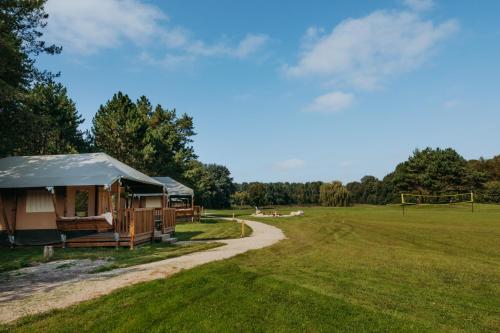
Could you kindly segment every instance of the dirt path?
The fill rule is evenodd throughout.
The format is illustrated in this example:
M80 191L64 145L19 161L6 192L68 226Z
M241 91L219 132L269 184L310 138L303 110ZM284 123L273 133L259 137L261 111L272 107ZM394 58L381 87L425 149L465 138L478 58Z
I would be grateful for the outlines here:
M132 284L168 277L184 269L189 269L209 262L226 259L253 249L258 249L269 246L285 238L284 234L280 229L263 223L244 220L253 230L252 235L244 238L218 241L227 245L205 251L192 253L187 255L146 264L95 274L84 273L73 279L60 281L48 280L39 284L33 289L19 297L11 297L17 290L0 290L0 322L10 322L26 315L44 312L57 308L63 308L73 304L108 294L116 289L128 286Z

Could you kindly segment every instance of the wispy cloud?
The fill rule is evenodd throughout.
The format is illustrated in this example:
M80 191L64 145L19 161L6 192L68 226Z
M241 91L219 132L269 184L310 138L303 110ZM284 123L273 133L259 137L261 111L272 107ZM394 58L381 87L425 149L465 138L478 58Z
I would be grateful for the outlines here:
M275 165L279 170L284 171L288 171L294 169L302 168L305 164L305 161L302 160L297 158L291 158L293 159L289 159L277 162Z
M269 38L266 34L248 34L238 41L232 43L226 39L211 44L194 37L192 33L185 27L172 25L167 14L156 6L136 0L87 0L83 1L49 0L46 6L49 17L49 23L47 27L47 36L49 40L63 45L65 51L84 55L96 53L104 49L115 48L130 42L144 49L141 59L151 64L156 64L172 67L182 63L189 62L201 57L226 57L243 59L259 51L268 42ZM156 48L164 48L164 57L154 58L147 50L154 40Z
M304 109L305 111L312 112L333 113L341 111L351 106L354 100L354 96L351 94L338 91L334 91L317 97L308 105Z
M285 73L293 77L316 76L328 81L361 89L372 89L379 86L390 77L415 69L425 61L439 43L458 30L458 21L450 20L437 24L429 20L424 19L416 13L407 11L376 11L367 16L356 19L347 19L340 23L328 34L318 35L318 28L307 30L305 40L310 41L305 46L297 64L285 67ZM318 41L310 43L311 36Z

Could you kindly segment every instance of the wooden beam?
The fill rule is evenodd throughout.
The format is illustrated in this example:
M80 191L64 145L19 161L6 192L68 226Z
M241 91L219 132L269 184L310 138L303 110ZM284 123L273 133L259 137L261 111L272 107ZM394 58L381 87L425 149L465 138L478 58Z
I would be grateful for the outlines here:
M0 193L0 203L2 214L3 222L3 226L7 231L9 235L12 235L12 231L9 223L8 218L3 200L3 195L4 194Z
M95 204L94 211L95 212L94 216L98 216L99 214L98 205L99 207L99 187L96 185L95 184L94 191L94 206Z
M18 190L15 190L15 207L13 209L13 226L12 230L14 234L16 232L17 222L17 217L18 199Z
M61 218L57 210L57 203L55 191L55 187L52 187L52 190L50 191L53 204L55 214L57 219Z
M117 204L116 210L117 214L117 221L120 226L122 225L122 221L121 206L121 185L119 181L118 183L118 187Z
M131 209L129 219L130 217L130 227L129 231L130 241L130 249L132 250L134 249L135 235L135 234L136 214L135 209Z

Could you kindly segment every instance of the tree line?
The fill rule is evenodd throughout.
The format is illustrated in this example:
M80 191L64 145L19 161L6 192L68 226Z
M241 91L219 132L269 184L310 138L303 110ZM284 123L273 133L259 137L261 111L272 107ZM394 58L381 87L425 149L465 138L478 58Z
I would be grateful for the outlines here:
M232 196L232 203L237 206L248 205L256 206L277 205L309 205L348 206L354 204L383 204L400 203L400 193L408 193L429 195L444 194L453 194L475 192L475 201L489 203L500 203L500 154L490 159L466 160L452 148L442 149L427 148L422 150L415 150L407 160L397 165L393 171L381 179L370 175L365 176L359 181L350 182L344 185L338 181L327 183L318 182L300 183L251 183L235 184L236 191Z
M95 152L104 152L151 176L170 176L194 188L197 203L208 207L221 208L229 206L233 185L229 170L223 165L200 163L192 145L195 134L193 118L185 114L178 114L175 109L167 109L158 104L154 106L145 95L134 101L126 93L118 92L100 106L93 119L91 129L86 131L79 129L84 122L65 86L56 81L60 74L39 69L36 65L36 59L41 54L56 55L62 52L61 46L47 44L43 39L43 31L47 23L48 15L44 10L45 1L28 1L7 0L0 2L0 157L16 155L38 155Z

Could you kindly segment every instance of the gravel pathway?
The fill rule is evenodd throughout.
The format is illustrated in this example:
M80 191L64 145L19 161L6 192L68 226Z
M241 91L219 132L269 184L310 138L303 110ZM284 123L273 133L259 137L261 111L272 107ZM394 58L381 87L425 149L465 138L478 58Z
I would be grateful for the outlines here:
M96 274L90 274L83 272L73 279L60 279L54 278L42 279L30 288L23 287L23 291L0 289L0 322L10 322L26 315L45 312L53 309L66 307L76 303L95 298L109 293L117 289L137 283L168 277L184 269L189 269L207 263L232 257L250 250L258 249L269 246L285 238L281 229L259 222L244 220L252 228L253 232L251 236L243 238L217 241L227 245L201 252L197 252L174 258L164 260ZM46 273L53 276L55 267L48 266L50 273ZM73 267L78 267L78 263L71 263Z

